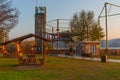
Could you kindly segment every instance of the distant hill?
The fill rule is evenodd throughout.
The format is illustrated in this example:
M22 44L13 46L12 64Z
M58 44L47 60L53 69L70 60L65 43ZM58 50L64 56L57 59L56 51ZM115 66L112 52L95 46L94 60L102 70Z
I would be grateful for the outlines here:
M108 46L111 47L120 47L120 38L116 38L118 39L114 39L108 40ZM106 46L106 42L107 41L103 40L101 42L101 47L105 47Z

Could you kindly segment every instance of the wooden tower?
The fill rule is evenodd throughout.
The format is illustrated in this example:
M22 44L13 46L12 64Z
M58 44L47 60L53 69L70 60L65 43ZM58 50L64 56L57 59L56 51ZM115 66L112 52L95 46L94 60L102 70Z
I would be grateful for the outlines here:
M35 35L42 37L44 37L46 36L42 33L46 31L46 26L45 28L46 24L46 7L35 7ZM42 53L40 54L43 54L43 47L44 41L37 38L35 38L36 48L37 52L38 50Z

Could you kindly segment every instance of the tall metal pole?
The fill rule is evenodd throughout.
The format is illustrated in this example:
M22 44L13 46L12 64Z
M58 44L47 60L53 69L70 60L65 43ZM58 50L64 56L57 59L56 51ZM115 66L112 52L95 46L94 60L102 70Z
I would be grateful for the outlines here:
M106 53L108 53L109 52L108 47L108 30L107 17L118 15L120 15L120 13L114 14L112 14L108 15L107 12L107 5L116 6L116 7L120 7L119 5L117 5L106 2L104 5L104 6L98 18L98 19L101 18L105 17L105 21L106 33ZM102 13L105 8L105 16L101 16ZM100 21L100 19L98 22L99 25Z
M98 17L98 25L100 28L100 17ZM98 39L99 41L100 39L100 34L99 32Z
M106 51L108 48L108 30L107 17L107 4L109 3L105 3L105 17L106 29Z
M52 49L54 49L54 42L52 41ZM54 27L52 27L52 34L54 34ZM52 35L52 40L54 38L54 35Z
M59 19L57 19L57 37L59 40ZM57 51L59 48L59 41L57 41Z

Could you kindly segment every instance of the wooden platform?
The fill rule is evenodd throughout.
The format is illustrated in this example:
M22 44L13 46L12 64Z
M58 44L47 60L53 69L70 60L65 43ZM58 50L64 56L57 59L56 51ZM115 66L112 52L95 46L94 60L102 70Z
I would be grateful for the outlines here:
M23 68L21 69L28 68L39 68L44 65L36 64L20 64L16 67L19 68Z

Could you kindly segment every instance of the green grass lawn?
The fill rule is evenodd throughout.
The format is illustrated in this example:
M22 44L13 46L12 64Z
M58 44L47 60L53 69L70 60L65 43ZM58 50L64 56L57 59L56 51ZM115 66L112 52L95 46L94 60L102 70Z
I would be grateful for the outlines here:
M108 59L116 59L120 60L120 56L108 56Z
M95 61L79 60L77 59L63 58L51 56L48 56L44 66L34 69L29 69L31 68L25 69L21 69L17 68L18 63L17 59L13 58L14 59L8 58L4 58L0 57L0 80L120 80L120 63L113 63L109 62L107 63L103 63Z

